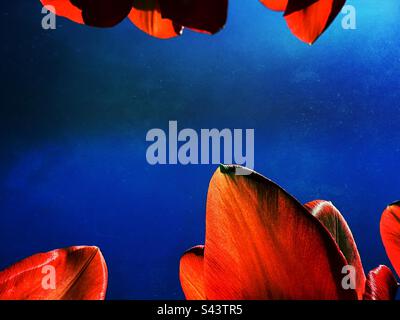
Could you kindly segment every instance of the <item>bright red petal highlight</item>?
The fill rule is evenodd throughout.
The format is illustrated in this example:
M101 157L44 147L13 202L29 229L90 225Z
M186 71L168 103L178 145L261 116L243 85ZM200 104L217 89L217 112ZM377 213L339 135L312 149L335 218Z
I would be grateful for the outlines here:
M180 280L183 291L187 300L205 300L206 298L204 286L204 246L197 246L187 251L182 257L180 263Z
M44 253L37 254L21 261L8 268L0 273L0 300L104 300L107 287L107 267L104 259L100 251L97 247L71 247L66 249L60 249ZM52 285L52 281L45 277L50 275L55 274L55 287L47 287L46 284Z
M65 17L77 23L83 24L82 11L68 0L41 0L42 5L52 12L59 16Z
M368 274L366 284L365 292L364 296L364 300L394 300L397 292L398 286L397 282L389 268L381 265L377 268L373 270Z
M286 7L288 3L288 0L260 0L260 2L268 8L275 11L285 11Z
M383 243L389 258L398 275L400 276L400 201L387 207L382 216L380 224L380 231Z
M318 38L329 26L338 14L344 5L346 0L289 0L285 13L285 18L289 28L290 28L291 32L301 40L309 44L314 43Z
M355 290L345 290L341 287L342 269L347 263L332 237L322 224L291 196L276 184L254 172L249 175L235 175L235 170L239 167L229 166L221 166L214 175L210 183L207 201L206 238L204 264L205 289L207 298L212 300L249 299L319 299L323 300L358 299Z
M333 204L327 201L318 200L306 204L305 206L329 231L347 260L347 263L355 268L356 272L356 281L357 291L359 299L362 299L365 287L365 282L366 280L360 256L352 233L347 223L341 214Z

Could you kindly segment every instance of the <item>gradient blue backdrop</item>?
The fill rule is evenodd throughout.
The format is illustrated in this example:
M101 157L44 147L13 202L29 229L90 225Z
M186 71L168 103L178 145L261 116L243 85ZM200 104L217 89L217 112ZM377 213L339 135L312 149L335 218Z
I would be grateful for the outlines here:
M388 261L380 240L379 225L380 214L387 204L400 198L400 134L399 129L400 47L399 29L400 5L397 0L376 1L359 0L347 1L357 8L357 30L342 30L341 15L314 46L305 45L291 35L279 13L268 11L255 0L231 0L228 26L214 37L187 32L182 37L168 41L154 39L138 31L128 20L113 29L101 30L80 26L62 18L57 19L57 31L41 30L41 5L38 1L4 2L1 22L2 44L1 48L0 203L0 269L33 253L72 245L87 244L101 247L109 266L109 299L183 299L178 278L179 257L188 247L203 243L207 186L215 166L149 166L146 161L146 132L153 127L167 128L169 120L178 120L179 128L255 128L255 169L276 181L303 202L318 198L332 200L346 217L354 233L366 270Z

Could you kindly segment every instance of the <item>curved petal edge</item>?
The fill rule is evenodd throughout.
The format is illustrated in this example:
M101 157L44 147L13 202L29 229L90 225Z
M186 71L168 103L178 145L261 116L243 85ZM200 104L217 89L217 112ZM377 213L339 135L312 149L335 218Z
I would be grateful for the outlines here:
M388 206L384 211L381 218L380 225L380 231L382 240L386 251L389 258L399 277L400 277L400 200Z
M392 272L387 266L381 265L375 269L370 272L367 277L365 292L364 296L364 300L394 300L398 289L398 284Z
M37 254L23 260L11 266L0 273L0 300L104 300L106 295L108 275L107 267L101 251L97 247L79 246L55 250L45 253Z
M204 246L197 246L190 249L181 257L180 264L180 280L183 291L187 300L205 300L206 298L204 284Z

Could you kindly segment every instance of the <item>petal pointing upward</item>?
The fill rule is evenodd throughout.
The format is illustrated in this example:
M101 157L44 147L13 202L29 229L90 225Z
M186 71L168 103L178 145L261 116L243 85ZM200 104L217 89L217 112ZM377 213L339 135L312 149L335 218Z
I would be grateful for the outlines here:
M333 204L327 201L318 200L306 204L305 206L329 231L339 247L346 259L348 264L354 267L356 271L356 286L359 299L362 299L365 287L365 280L366 280L360 256L354 239L351 231L347 223L341 214Z
M369 273L367 278L365 292L364 296L364 300L392 300L395 298L398 287L397 281L394 277L392 271L388 267L381 265Z
M341 286L342 268L348 263L325 227L299 203L281 188L269 180L254 172L249 175L235 176L236 166L221 166L214 175L210 183L207 201L206 238L204 264L205 288L207 299L358 299L354 290L344 290Z
M186 252L182 257L180 263L180 277L181 285L185 295L186 299L191 300L206 300L204 285L204 273L203 269L204 265L204 246L196 246Z
M383 243L389 258L398 275L400 276L400 201L387 207L382 216L380 224L380 230Z

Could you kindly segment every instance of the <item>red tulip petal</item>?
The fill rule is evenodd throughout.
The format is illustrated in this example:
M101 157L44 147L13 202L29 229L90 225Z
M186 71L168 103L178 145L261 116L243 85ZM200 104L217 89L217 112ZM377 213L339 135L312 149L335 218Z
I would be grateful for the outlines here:
M318 200L306 204L305 206L329 231L339 247L346 259L348 264L354 267L356 271L356 286L359 299L362 299L365 287L365 282L366 280L360 256L352 233L347 223L341 214L333 204L327 201Z
M309 44L314 43L323 32L329 27L344 5L346 0L289 0L285 13L285 18L289 28L290 28L291 32L301 40Z
M60 249L44 253L37 254L21 261L8 268L0 273L0 300L104 300L107 286L107 269L106 264L100 250L96 247L71 247L66 249ZM54 269L54 288L50 288L45 286L52 271L47 269L49 267Z
M210 183L207 202L206 235L204 271L206 295L208 299L338 299L358 299L355 290L345 290L341 287L342 269L347 263L335 242L324 226L290 195L273 182L254 172L249 175L235 175L236 166L221 166L214 175ZM242 172L247 170L240 167Z
M182 27L177 25L172 21L170 19L166 19L162 17L160 9L159 0L148 1L142 0L135 0L133 7L128 17L139 29L148 34L152 36L157 38L166 39L178 36L182 33Z
M260 2L268 8L275 11L285 11L286 8L288 3L288 0L260 0Z
M392 272L388 267L382 265L377 268L373 270L368 274L366 284L365 292L364 296L364 300L394 300L397 292L398 286L397 282Z
M77 23L79 23L83 24L82 11L68 0L41 0L42 5L48 9L50 11L58 15L59 16L65 17Z
M204 246L197 246L187 251L182 257L180 263L180 279L182 288L185 295L186 299L191 300L204 300L206 299L204 287L204 278L203 274L204 260Z
M118 24L127 17L131 10L133 5L133 0L117 0L119 1L111 0L70 0L73 4L82 10L82 14L85 24L96 27L112 27Z
M382 240L388 256L390 260L398 275L400 276L400 201L387 207L382 216L380 224L380 229Z
M172 20L179 25L196 30L197 31L206 32L212 34L216 33L223 28L227 20L228 0L160 0L162 16Z

